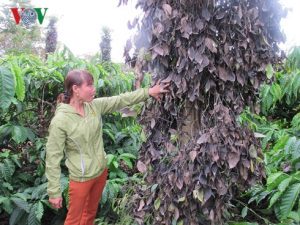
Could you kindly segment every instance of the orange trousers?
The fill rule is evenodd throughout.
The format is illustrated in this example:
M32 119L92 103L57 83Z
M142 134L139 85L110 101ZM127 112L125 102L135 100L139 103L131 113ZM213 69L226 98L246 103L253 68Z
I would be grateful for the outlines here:
M83 182L78 182L70 180L69 189L69 207L66 219L64 225L93 225L94 221L97 211L100 199L107 180L108 171L107 169L99 176L91 180Z

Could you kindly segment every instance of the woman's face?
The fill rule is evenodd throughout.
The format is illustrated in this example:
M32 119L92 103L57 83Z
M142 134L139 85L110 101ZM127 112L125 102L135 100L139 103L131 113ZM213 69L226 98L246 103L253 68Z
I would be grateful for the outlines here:
M96 90L94 84L92 82L88 83L85 80L81 86L76 86L77 88L76 87L74 91L75 97L76 97L84 102L90 102L94 99Z

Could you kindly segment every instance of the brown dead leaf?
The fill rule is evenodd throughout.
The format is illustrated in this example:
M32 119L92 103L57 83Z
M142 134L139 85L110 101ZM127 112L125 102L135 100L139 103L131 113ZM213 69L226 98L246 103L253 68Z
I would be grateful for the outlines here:
M236 166L240 160L240 155L239 153L231 152L228 154L228 160L229 168L231 169L235 167L236 167Z
M194 150L190 152L189 155L190 159L193 161L194 161L197 155L197 151Z
M147 171L147 167L146 166L143 162L139 160L137 163L137 168L139 172L144 173Z
M172 12L172 7L168 4L163 4L162 8L163 8L164 11L168 17L171 16Z

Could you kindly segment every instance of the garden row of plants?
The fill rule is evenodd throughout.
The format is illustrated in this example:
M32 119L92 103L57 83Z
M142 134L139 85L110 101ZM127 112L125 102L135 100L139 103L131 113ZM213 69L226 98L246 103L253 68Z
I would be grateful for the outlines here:
M45 175L45 145L49 123L54 114L57 95L63 91L63 80L68 71L74 68L85 69L92 73L97 91L97 96L112 96L128 91L133 90L134 74L130 72L122 73L122 66L117 64L100 62L96 56L88 61L77 58L65 47L63 51L50 55L45 62L35 56L26 54L16 55L7 55L0 59L0 220L0 224L26 224L30 225L37 224L54 224L62 220L66 214L68 202L68 176L66 167L62 161L62 173L61 182L64 200L64 208L58 211L53 210L48 203L48 198L46 190L47 182ZM99 224L110 223L116 224L125 208L120 202L130 189L126 189L126 185L132 182L137 182L141 179L135 174L135 163L138 151L142 141L142 129L134 117L127 117L125 112L117 112L103 117L104 124L103 128L104 142L108 158L109 178L102 197L100 214L97 220ZM143 104L135 106L133 110L138 112Z
M240 197L236 202L239 209L241 209L239 219L245 218L249 222L231 223L236 225L241 224L255 225L256 224L274 224L291 225L300 223L300 103L300 48L294 48L282 67L276 70L269 66L267 70L267 75L270 80L261 87L259 95L260 103L260 113L254 113L247 109L238 118L241 123L248 126L254 131L257 138L261 139L264 156L261 160L264 164L266 172L266 178L265 183L254 186ZM258 221L254 223L250 221Z
M68 177L66 168L62 162L62 173L61 182L64 200L64 208L56 212L48 205L46 188L47 182L45 175L45 147L48 125L55 111L57 95L63 91L63 83L64 77L71 68L79 68L86 69L93 74L98 96L110 96L133 90L134 74L130 72L123 72L121 65L99 62L96 57L88 61L77 58L67 48L50 56L45 62L32 55L8 55L0 59L0 220L5 224L31 225L36 224L54 224L63 220L67 212L68 200ZM233 200L231 214L232 221L227 223L233 225L278 224L300 224L300 218L300 67L300 48L295 48L288 58L283 66L276 70L269 66L267 70L268 81L261 87L259 95L260 103L260 112L254 113L247 109L237 118L241 124L250 127L261 141L264 157L259 160L264 163L266 174L265 182L257 185ZM128 205L134 192L134 185L143 183L143 179L136 169L136 161L141 144L146 138L141 127L137 122L135 116L127 117L128 111L133 110L138 114L142 107L143 103L128 110L103 116L103 131L105 148L108 155L109 178L100 203L100 213L96 220L96 224L133 224L133 219L128 212ZM149 79L147 75L143 85L149 85Z

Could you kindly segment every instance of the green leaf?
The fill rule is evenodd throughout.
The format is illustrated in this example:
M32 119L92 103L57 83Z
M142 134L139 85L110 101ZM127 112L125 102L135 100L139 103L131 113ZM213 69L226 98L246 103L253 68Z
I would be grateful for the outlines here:
M160 206L161 202L159 198L157 198L154 203L154 206L155 210L159 210L158 209Z
M276 172L278 173L274 173L270 175L267 179L267 190L271 191L272 190L276 188L284 179L288 178L288 175L287 175L282 172Z
M142 142L146 142L147 140L147 138L145 133L142 129L141 136L141 140Z
M270 202L268 208L270 209L278 200L281 196L282 194L282 192L276 192L271 198L269 202Z
M133 156L134 155L128 153L123 153L123 154L118 157L123 160L130 169L134 168L133 167L133 165L130 159L133 159L131 157L127 157L126 155L124 157L124 154L127 154L131 155L134 157L136 156Z
M117 172L117 176L123 179L127 178L128 177L127 173L123 172L122 170L118 170Z
M268 79L271 79L273 76L274 72L273 68L271 64L268 64L266 68L266 75Z
M66 188L63 192L63 196L65 200L67 209L69 209L69 203L70 199L69 192L69 188ZM43 203L46 203L44 202L46 201L42 200Z
M60 182L61 190L64 191L68 190L69 188L69 178L66 176L61 176ZM41 186L41 190L44 192L46 192L47 187L46 183L39 185Z
M19 225L20 220L22 217L26 212L20 208L18 207L14 208L14 209L11 215L10 214L9 225Z
M23 128L26 129L27 134L27 138L31 141L34 142L36 136L35 135L32 130L32 129L25 127Z
M115 194L118 194L120 190L120 184L116 183L117 182L113 182L111 183Z
M247 215L248 211L248 207L244 207L242 210L241 215L244 219Z
M273 98L270 92L270 87L269 85L265 85L262 87L261 96L261 102L262 112L263 114L267 114L268 110L269 110L273 103Z
M275 214L277 219L280 220L280 204L276 204L273 206L274 212Z
M300 199L299 197L298 208L298 212L300 215Z
M278 101L280 101L283 95L281 88L279 85L280 84L274 83L271 87L270 91L273 97L273 105Z
M11 71L15 78L15 91L17 98L19 101L23 101L25 97L25 85L23 77L21 68L14 62L12 62L11 65Z
M155 192L156 188L157 190L158 184L157 183L155 184L153 184L151 188L151 191L152 193Z
M293 178L294 177L287 177L289 178L285 179L279 184L278 189L280 192L284 192L289 185Z
M4 140L2 139L6 137L12 132L13 129L13 126L12 125L8 123L9 124L7 124L0 126L0 140Z
M288 217L289 218L294 219L292 220L296 220L294 221L298 223L300 222L300 214L297 213L299 212L291 211Z
M11 156L11 159L20 169L22 166L18 155L15 154Z
M124 153L119 156L122 158L135 159L136 159L136 156L132 154L128 153Z
M44 195L45 197L46 193L47 183L44 183L36 187L33 187L31 198L34 199L41 199ZM61 187L63 187L62 184ZM62 190L64 190L63 188Z
M36 215L37 208L37 204L33 204L30 209L29 216L28 214L28 219L27 221L28 225L39 225L41 224Z
M294 163L293 164L298 161L299 161L300 157L300 140L297 140L295 144L295 148L294 149L291 153L292 155L292 159L290 160Z
M296 145L296 141L297 141L296 137L292 137L288 140L287 144L286 144L284 149L285 149L286 154L289 154L295 150Z
M2 187L6 188L11 191L13 191L13 187L10 183L6 182L3 182L2 185Z
M109 187L108 182L107 185L106 185L102 194L101 201L102 204L105 204L107 201L108 197Z
M29 213L30 209L30 205L28 204L26 200L14 197L11 198L11 199L14 203L15 205L21 209L22 209L28 213Z
M280 217L282 220L286 218L290 213L292 210L295 203L299 196L300 190L300 183L296 183L292 185L291 185L282 196L281 198L280 213Z
M104 127L103 132L103 134L105 134L109 136L113 142L117 141L115 140L115 136L110 129L105 129Z
M4 152L0 152L0 157L3 158L8 158L10 154L10 150L1 150ZM1 129L1 126L0 128ZM0 131L1 133L1 130Z
M59 71L56 70L51 73L56 77L62 82L64 81L64 77L63 76Z
M5 165L5 166L9 168L10 176L12 176L14 174L15 170L15 165L11 159L6 158L6 159L3 160Z
M267 136L263 138L262 143L262 148L265 149L267 144L271 139L273 135L274 131L272 130L270 131L268 131L266 135Z
M19 173L18 175L17 173L17 178L23 181L27 182L32 180L32 176L26 173Z
M2 206L5 211L9 214L11 214L13 210L13 207L10 199L6 198L2 201Z
M4 67L0 67L0 107L4 110L8 108L11 103L12 100L15 93L15 91L14 86L15 86L14 82L14 78L10 71L6 68Z
M36 214L36 218L40 221L41 221L41 219L44 213L44 209L43 204L39 201L39 202L35 204L37 204L35 214Z
M4 163L0 163L0 171L1 177L3 177L6 181L10 181L11 177L11 168Z
M107 161L108 168L110 165L111 167L111 165L114 159L115 161L116 159L116 157L112 154L108 154L106 155Z
M31 197L26 193L27 194L23 193L17 192L19 193L14 194L13 197L23 199L25 201L27 201L27 198Z
M18 144L22 143L28 138L27 131L28 133L27 129L21 126L14 126L13 129L12 135L12 139Z
M87 70L92 74L94 82L95 80L96 82L99 78L99 73L100 73L98 68L94 65L92 64L88 64L87 66Z
M2 204L7 198L8 197L0 196L0 204Z
M112 162L115 168L118 168L119 166L119 165L117 161L114 161Z
M112 171L110 171L109 176L110 179L113 179L117 177L117 173Z
M116 193L115 192L114 186L112 184L113 182L110 183L110 188L108 190L110 191L108 193L109 199L113 199L114 198Z
M276 141L276 143L273 148L274 151L278 151L279 149L283 149L290 137L288 136L290 135L285 135L281 137Z
M176 225L184 225L184 221L183 220L179 220Z
M297 99L300 88L300 76L299 72L295 73L293 75L294 78L292 84L293 96L294 94L295 99Z
M257 204L258 204L270 194L270 192L268 191L264 191L262 192L257 196L256 200Z

